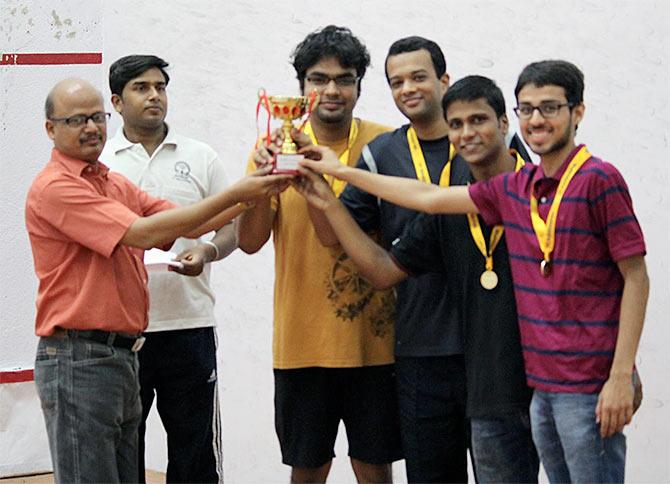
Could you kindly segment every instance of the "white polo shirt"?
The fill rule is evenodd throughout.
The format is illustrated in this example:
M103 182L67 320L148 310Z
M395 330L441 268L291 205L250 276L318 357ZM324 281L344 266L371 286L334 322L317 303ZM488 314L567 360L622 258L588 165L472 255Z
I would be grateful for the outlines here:
M173 134L169 129L166 138L150 157L141 144L128 141L121 126L113 138L108 140L99 159L112 170L122 174L145 191L154 196L169 200L179 205L188 205L219 192L228 185L223 166L214 150L206 144L186 137ZM206 264L201 275L197 277L190 277L168 272L150 273L148 282L150 297L149 324L146 331L164 331L215 326L214 307L215 297L210 285L210 264ZM178 238L170 250L176 253L198 244L198 240ZM199 240L209 240L209 234Z

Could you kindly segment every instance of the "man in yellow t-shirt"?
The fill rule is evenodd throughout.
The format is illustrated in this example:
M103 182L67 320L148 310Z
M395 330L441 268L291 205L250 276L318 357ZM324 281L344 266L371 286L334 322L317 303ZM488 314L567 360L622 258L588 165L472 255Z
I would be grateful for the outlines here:
M257 252L273 234L275 252L274 332L275 421L284 463L292 467L292 482L325 482L330 467L340 419L346 427L352 466L359 482L391 482L391 462L401 458L393 360L395 299L392 291L377 291L359 275L353 264L339 246L327 248L321 245L311 222L307 203L292 187L277 197L263 199L241 216L239 227L239 247L247 253ZM315 143L328 146L338 153L342 162L354 166L366 144L391 128L353 117L353 109L360 94L361 82L370 59L366 48L348 29L331 25L308 35L294 50L293 61L302 93L318 92L320 100L305 129ZM249 168L264 161L268 152L262 146L251 157ZM344 187L336 184L332 187L339 194Z

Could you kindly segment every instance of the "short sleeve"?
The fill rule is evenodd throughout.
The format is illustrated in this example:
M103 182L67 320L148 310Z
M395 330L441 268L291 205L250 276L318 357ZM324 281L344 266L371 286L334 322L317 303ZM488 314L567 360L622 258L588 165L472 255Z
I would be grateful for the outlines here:
M604 174L597 177L596 192L591 199L591 207L598 232L604 234L612 260L617 262L632 256L646 254L646 249L642 231L634 211L628 187L619 171L613 165L603 162L602 167Z
M392 244L390 252L395 261L406 271L414 276L432 272L442 272L443 266L441 259L439 224L441 215L434 215L423 213L415 217L405 228L400 236Z
M210 196L221 192L229 186L229 182L223 163L215 154L213 158L209 163L208 170L208 176L209 188L207 196Z
M52 181L43 188L38 204L38 213L56 229L75 242L105 256L109 257L132 223L140 216L122 203L94 192L83 179L65 178ZM161 204L147 194L139 197L140 206L147 210L147 214L160 210Z
M353 185L348 184L340 196L341 201L362 230L368 233L374 232L379 230L381 225L379 199ZM370 170L361 155L357 163L357 168L368 171Z
M481 181L474 183L469 186L469 194L477 208L485 223L490 226L497 225L502 223L502 215L499 209L500 205L499 200L500 186L507 174L502 174L485 181Z

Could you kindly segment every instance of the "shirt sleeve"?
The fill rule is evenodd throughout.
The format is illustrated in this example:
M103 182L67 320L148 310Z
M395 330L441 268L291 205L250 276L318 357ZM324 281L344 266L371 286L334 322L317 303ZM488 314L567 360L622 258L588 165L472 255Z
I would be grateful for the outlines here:
M341 201L362 230L368 233L378 231L381 225L379 199L376 197L350 184L348 184L340 196ZM362 156L361 155L357 163L357 168L370 171Z
M502 215L500 211L499 195L501 186L506 174L502 174L487 180L474 183L469 186L469 193L474 203L477 207L482 218L487 225L496 225L502 223Z
M226 189L229 185L229 181L223 163L218 156L215 156L210 162L208 167L209 183L207 196L214 195Z
M141 216L119 201L103 196L92 190L85 180L74 178L61 178L46 185L42 191L38 206L38 213L54 227L66 236L77 243L103 255L109 257L132 223ZM145 193L140 199L141 206L149 213L159 212L163 205Z
M619 171L611 164L603 162L602 168L606 175L597 177L597 185L595 197L591 201L591 207L599 232L605 236L610 254L615 262L634 256L647 254L642 231L634 212L628 187Z
M404 229L401 235L392 244L390 253L399 266L412 275L419 275L431 272L442 272L439 226L440 215L421 213L412 220Z

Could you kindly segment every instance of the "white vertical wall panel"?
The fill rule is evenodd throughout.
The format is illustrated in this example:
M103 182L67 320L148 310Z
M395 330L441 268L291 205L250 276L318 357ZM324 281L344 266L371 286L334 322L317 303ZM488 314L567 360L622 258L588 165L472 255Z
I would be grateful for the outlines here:
M2 272L0 290L0 371L33 366L37 340L34 333L35 299L37 286L29 244L24 222L24 206L27 190L34 177L49 160L51 144L44 130L44 100L49 90L58 79L75 76L82 77L101 87L101 65L0 65L0 205L2 209L2 229L0 233L0 248L2 255ZM63 1L26 1L0 0L0 54L102 52L102 2L77 0ZM0 476L49 470L51 466L44 424L33 382L0 384Z

